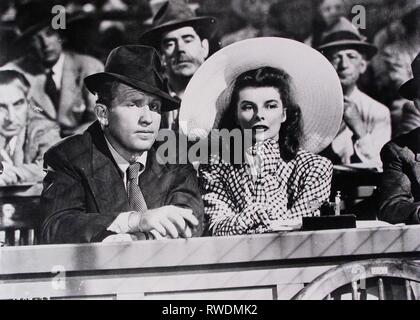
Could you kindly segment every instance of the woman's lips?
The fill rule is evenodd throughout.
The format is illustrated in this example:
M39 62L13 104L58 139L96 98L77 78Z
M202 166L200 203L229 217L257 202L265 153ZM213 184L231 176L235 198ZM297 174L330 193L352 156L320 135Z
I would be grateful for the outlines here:
M256 125L252 127L252 130L260 132L261 131L267 131L268 129L268 127L264 125Z

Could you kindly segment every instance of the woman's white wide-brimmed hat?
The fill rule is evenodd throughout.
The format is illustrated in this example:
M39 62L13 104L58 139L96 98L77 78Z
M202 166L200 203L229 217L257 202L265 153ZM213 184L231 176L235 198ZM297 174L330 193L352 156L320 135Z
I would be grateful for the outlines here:
M301 109L303 120L303 136L301 142L301 148L314 153L320 152L331 143L339 129L343 113L343 95L339 79L335 70L329 62L321 53L302 43L289 39L274 37L264 37L244 40L230 45L217 52L201 65L188 84L181 103L179 122L181 132L191 140L206 138L212 129L217 129L221 117L229 104L232 89L235 79L241 74L246 71L266 66L282 69L288 73L293 80L295 98Z

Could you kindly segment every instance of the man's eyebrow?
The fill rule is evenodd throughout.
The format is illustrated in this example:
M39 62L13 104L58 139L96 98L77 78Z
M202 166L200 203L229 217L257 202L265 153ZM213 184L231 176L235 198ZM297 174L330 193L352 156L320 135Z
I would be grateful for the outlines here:
M185 34L181 36L184 40L184 38L195 37L195 34L191 33L187 34Z
M176 40L178 38L174 36L172 37L166 37L162 39L162 43L165 43ZM192 37L190 38L194 38L197 36L193 33L187 33L189 34L185 34L181 35L182 40L183 39L188 38Z
M24 99L22 98L18 100L14 102L13 101L13 105L19 104L20 103L24 101Z

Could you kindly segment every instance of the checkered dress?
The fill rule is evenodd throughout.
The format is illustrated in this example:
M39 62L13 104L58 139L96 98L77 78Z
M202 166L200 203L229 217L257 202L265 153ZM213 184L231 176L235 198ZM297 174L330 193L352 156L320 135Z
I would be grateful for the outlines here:
M329 198L332 173L332 165L330 161L322 157L300 149L294 159L286 163L280 156L280 150L277 142L269 139L260 144L254 146L247 152L254 161L247 161L240 165L232 165L215 156L211 157L209 164L199 166L199 179L205 206L205 212L208 216L210 224L210 229L213 235L231 235L251 233L261 233L273 231L272 224L291 219L299 219L304 216L314 216L319 215L319 206Z

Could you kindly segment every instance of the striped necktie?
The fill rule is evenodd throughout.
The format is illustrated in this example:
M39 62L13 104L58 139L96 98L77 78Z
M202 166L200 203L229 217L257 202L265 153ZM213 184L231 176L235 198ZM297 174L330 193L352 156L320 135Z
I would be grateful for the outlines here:
M141 164L138 162L136 162L131 164L128 168L126 172L127 176L127 189L129 202L131 209L138 212L143 213L147 211L147 205L144 198L142 193L138 184L138 175L140 170Z

